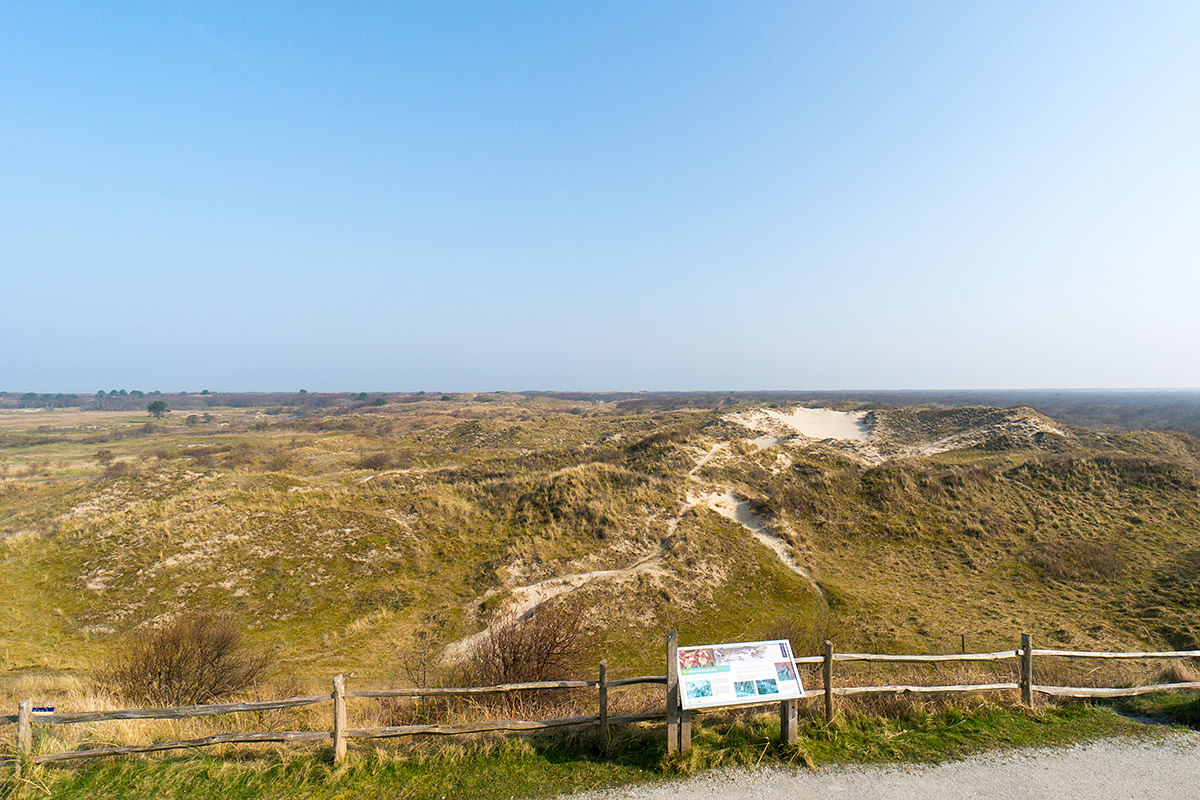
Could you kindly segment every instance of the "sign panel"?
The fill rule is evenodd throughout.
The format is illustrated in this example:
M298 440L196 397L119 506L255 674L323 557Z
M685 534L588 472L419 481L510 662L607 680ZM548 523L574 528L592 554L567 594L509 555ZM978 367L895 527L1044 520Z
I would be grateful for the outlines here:
M745 704L757 704L778 700L797 699L805 696L788 640L780 640L695 646L678 648L678 661L682 707L688 709Z

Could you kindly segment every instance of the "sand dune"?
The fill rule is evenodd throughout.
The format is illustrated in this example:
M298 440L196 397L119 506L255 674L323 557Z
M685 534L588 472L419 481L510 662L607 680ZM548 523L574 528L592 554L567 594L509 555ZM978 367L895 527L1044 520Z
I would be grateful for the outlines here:
M871 440L871 431L865 421L866 412L843 412L825 408L796 407L791 409L761 408L739 414L730 415L729 419L751 429L770 434L800 435L817 440L832 439L867 443Z

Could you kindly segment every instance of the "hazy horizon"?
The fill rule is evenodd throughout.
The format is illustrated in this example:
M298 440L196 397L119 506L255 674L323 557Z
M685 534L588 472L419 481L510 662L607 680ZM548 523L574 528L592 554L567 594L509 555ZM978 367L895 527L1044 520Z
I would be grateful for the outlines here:
M497 393L520 394L589 394L602 395L625 394L717 394L725 393L741 395L776 394L955 394L1062 393L1069 394L1200 393L1199 387L939 387L927 388L899 387L769 388L704 388L682 389L640 388L635 389L573 388L549 388L497 389L437 387L425 388L313 388L308 387L273 389L220 389L208 387L201 389L164 389L130 385L93 390L24 388L14 389L0 389L0 394L12 397L31 392L41 395L76 395L81 398L95 395L100 391L139 391L149 395L152 391L163 395L182 394L220 394L239 395L308 393L313 394L414 394L421 393L480 394Z
M0 319L0 384L37 392L230 387L363 391L425 386L438 390L683 391L793 385L1000 391L992 387L1198 387L1200 256L1200 51L1193 45L1200 5L1019 3L987 8L948 3L850 7L820 3L468 4L390 7L337 3L270 9L226 2L107 5L13 5L0 12L0 85L6 95L0 269L6 300Z

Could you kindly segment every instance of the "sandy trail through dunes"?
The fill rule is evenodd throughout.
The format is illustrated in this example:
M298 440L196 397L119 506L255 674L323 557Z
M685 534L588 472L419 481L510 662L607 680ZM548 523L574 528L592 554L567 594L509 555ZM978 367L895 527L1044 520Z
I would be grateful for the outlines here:
M552 599L572 593L597 581L631 579L640 573L655 574L667 574L661 567L661 553L654 553L626 568L592 571L553 577L531 584L514 588L506 602L505 611L518 619L529 619L540 606ZM449 644L442 655L446 663L462 660L487 633L486 629Z
M805 579L818 594L823 596L823 592L809 572L794 559L791 546L784 538L773 531L770 520L754 512L749 501L739 498L729 487L697 494L689 494L688 501L691 506L702 504L719 515L736 523L747 529L755 539L773 551L780 562L792 572Z
M662 549L674 533L684 515L696 506L703 506L745 528L756 540L770 549L787 569L805 580L822 599L825 594L808 571L795 560L789 542L772 530L772 521L754 512L749 501L739 497L731 487L703 481L696 473L730 446L730 442L722 441L713 445L699 457L686 478L697 486L697 490L688 489L678 513L667 523L667 535L656 552L646 554L633 564L626 568L597 570L558 576L511 589L506 608L509 613L521 619L528 619L544 603L577 591L598 581L627 580L636 577L639 573L668 575L662 564ZM443 654L443 661L448 663L461 660L487 634L485 629L448 645Z

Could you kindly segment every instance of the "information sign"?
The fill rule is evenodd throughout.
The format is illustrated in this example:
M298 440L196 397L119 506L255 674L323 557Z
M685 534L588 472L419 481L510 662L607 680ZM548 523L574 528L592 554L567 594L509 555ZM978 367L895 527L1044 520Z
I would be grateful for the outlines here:
M805 696L788 640L777 640L682 647L678 648L678 661L682 707L688 709L745 704L759 704L770 701L801 698Z

